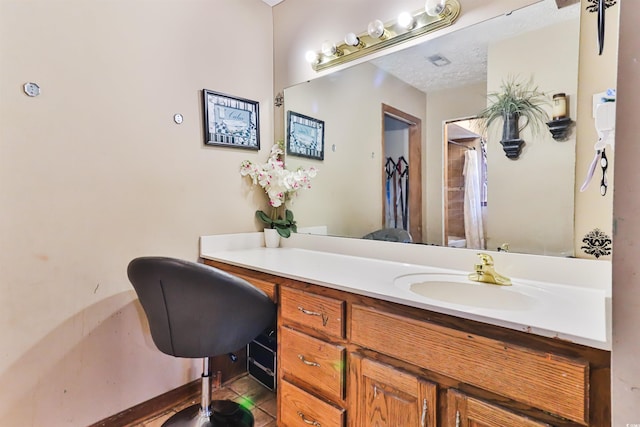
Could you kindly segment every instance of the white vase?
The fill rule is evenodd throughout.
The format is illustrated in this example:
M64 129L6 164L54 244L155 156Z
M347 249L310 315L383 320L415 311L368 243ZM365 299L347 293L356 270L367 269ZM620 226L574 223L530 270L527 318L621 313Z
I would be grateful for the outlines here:
M275 248L279 247L280 243L281 236L278 233L277 229L264 228L264 234L265 246L268 248Z

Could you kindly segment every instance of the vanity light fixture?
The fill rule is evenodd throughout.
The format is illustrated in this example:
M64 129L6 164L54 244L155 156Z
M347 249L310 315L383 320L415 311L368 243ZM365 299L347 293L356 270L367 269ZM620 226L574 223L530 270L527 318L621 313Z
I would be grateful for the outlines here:
M444 11L445 7L446 0L426 0L425 5L425 13L430 16L434 16L434 17L439 15Z
M360 58L372 53L452 25L459 16L461 8L459 0L428 0L424 8L412 13L404 13L395 20L384 23L377 19L368 24L367 31L359 34L353 33L348 33L342 43L336 44L327 41L323 43L320 51L311 51L306 53L306 58L314 70L318 71L356 59Z

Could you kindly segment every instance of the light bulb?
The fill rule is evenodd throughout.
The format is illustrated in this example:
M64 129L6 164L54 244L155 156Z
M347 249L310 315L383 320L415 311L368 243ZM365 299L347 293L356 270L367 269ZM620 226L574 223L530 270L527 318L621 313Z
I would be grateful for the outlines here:
M355 33L349 32L351 33L347 33L344 40L347 45L353 46L357 46L359 45L361 41L360 40Z
M337 49L335 44L329 41L326 41L322 43L321 52L326 56L331 56L335 54L336 54Z
M408 30L413 28L415 25L415 20L411 14L407 12L402 12L398 17L397 21L399 26L400 26Z
M374 21L369 22L367 31L369 35L370 36L375 39L379 39L384 37L385 31L384 24L382 21L378 20L374 20Z
M311 64L317 63L319 60L319 55L315 52L310 50L306 52L305 57L306 61Z
M446 0L426 0L425 7L425 11L427 15L432 16L438 16L444 10L445 6Z

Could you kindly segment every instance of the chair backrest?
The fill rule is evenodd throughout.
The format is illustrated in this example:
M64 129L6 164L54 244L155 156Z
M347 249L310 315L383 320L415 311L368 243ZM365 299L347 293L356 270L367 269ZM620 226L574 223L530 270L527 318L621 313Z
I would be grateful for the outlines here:
M130 261L128 268L128 276L137 294L148 320L153 341L160 351L177 357L200 358L224 354L238 350L255 338L275 320L275 305L264 292L242 279L210 266L182 260L164 257L141 257Z
M369 233L362 238L367 239L389 241L395 242L412 243L412 237L408 231L400 228L385 228Z

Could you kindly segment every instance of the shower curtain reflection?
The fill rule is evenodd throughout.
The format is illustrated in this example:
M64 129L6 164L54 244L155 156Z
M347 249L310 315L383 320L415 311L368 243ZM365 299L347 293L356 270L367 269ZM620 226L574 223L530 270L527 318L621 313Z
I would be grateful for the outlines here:
M473 149L465 151L464 173L464 222L466 247L472 249L486 249L483 222L483 214L481 180L481 172L477 150Z

